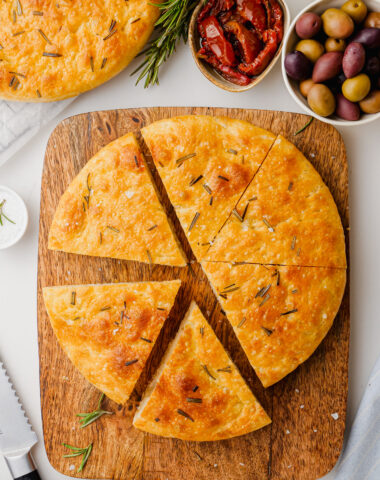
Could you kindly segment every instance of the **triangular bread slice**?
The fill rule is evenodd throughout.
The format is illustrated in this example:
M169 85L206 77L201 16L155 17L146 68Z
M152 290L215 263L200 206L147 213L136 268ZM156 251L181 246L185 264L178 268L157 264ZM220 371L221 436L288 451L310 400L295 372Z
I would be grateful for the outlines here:
M134 135L130 133L110 143L92 157L72 182L61 198L52 223L49 236L49 248L73 253L177 266L185 266L186 262L178 242L157 196L150 173Z
M291 372L314 352L329 330L339 309L345 288L346 276L346 269L337 269L317 267L299 267L293 266L281 267L248 264L240 265L218 262L203 262L202 266L207 275L236 334L251 364L265 388L273 384Z
M225 439L246 434L270 424L270 419L258 402L245 382L195 303L193 302L182 323L176 337L168 349L152 382L147 389L133 421L134 426L144 431L166 437L172 437L193 441L211 441Z
M151 152L154 162L185 233L196 257L200 260L206 252L210 243L223 225L264 159L275 139L272 133L257 127L248 122L229 118L197 115L188 115L158 121L142 129L143 137Z
M346 267L345 244L344 234L340 217L332 195L313 166L295 146L283 137L279 136L260 169L207 253L204 260L215 261L248 262L266 264L298 265L303 266Z
M55 334L61 346L71 361L87 380L116 402L122 404L127 401L141 373L165 321L169 314L180 286L180 280L161 282L151 282L47 287L43 289L45 305Z

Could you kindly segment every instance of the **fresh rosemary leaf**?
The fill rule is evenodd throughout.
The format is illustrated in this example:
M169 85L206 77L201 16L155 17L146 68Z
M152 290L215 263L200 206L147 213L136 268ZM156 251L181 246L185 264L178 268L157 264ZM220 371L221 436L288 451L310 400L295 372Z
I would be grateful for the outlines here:
M140 72L136 84L145 78L144 88L155 84L159 84L158 73L161 66L174 52L178 41L182 38L185 43L187 41L188 31L191 16L194 9L198 5L198 0L165 0L161 3L155 5L161 10L161 15L155 25L157 36L150 44L140 55L146 56L139 66L131 75Z
M82 424L80 428L84 428L86 427L97 420L102 416L106 414L111 415L115 412L112 412L106 411L100 408L105 395L102 393L100 397L98 402L97 409L92 412L86 413L81 413L77 414L77 417L81 417L82 418L78 421Z
M9 217L4 214L3 209L4 206L6 202L6 200L2 200L0 203L0 225L3 226L3 219L4 219L13 224L15 224L15 222L9 218Z
M64 458L69 458L78 456L83 455L82 461L79 468L77 472L80 473L84 468L92 451L93 445L92 443L87 446L88 447L83 448L72 446L65 443L63 443L63 447L64 446L74 452L74 453L66 455L63 455Z
M302 132L313 122L314 118L315 117L310 117L309 121L301 128L297 131L294 133L294 137L295 136L301 133Z

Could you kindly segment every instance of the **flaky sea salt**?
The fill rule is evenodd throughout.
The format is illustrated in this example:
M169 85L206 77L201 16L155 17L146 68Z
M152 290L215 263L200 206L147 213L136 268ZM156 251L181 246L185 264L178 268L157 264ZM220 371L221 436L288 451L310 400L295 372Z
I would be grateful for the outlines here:
M332 413L331 415L334 420L337 420L339 418L339 414L335 412L336 413Z

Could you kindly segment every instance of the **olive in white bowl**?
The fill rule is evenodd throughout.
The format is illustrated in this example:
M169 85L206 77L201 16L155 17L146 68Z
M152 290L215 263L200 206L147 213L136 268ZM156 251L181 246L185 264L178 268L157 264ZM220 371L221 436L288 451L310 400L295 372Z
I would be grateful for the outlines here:
M308 113L328 123L341 126L364 124L380 118L380 24L380 0L317 0L306 7L294 19L285 38L282 54L282 74L287 89L296 102Z

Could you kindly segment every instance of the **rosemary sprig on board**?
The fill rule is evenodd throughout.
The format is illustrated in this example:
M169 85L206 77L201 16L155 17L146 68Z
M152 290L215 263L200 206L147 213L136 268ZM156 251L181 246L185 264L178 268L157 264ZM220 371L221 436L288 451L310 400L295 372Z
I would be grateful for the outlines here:
M82 424L80 428L84 428L86 427L97 420L102 416L105 414L111 415L115 412L111 412L107 411L101 409L101 405L105 395L104 396L104 392L100 397L98 403L97 408L95 411L87 413L81 413L77 414L77 417L81 417L82 418L78 421Z
M81 472L84 468L92 451L93 445L91 442L87 447L83 448L72 446L65 443L63 443L64 446L74 452L71 454L63 455L64 458L69 458L78 456L83 455L82 461L77 472Z
M315 117L310 117L309 121L301 128L297 131L294 133L294 137L295 136L301 133L302 132L313 122L314 118Z
M144 88L155 84L159 84L158 74L160 66L170 57L175 50L178 41L182 38L186 44L187 39L189 24L192 12L197 5L199 1L185 0L167 0L156 6L161 10L161 15L155 24L155 28L158 33L156 39L151 42L148 48L143 51L140 55L145 55L145 59L135 71L131 75L140 72L136 84L145 78Z

